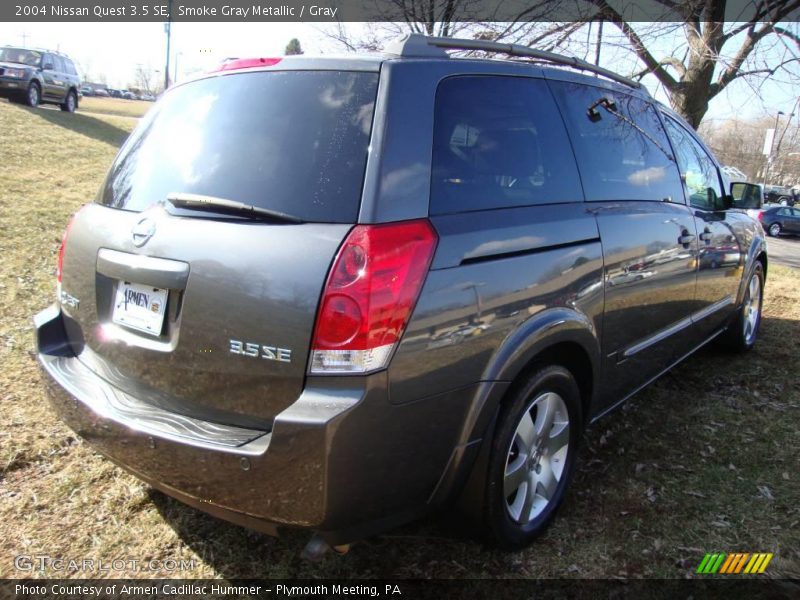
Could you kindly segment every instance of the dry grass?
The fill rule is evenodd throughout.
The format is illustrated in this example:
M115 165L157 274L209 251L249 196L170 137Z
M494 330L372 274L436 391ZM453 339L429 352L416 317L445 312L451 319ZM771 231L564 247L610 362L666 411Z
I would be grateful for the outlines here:
M88 97L81 98L79 105L79 112L84 112L94 114L112 115L134 117L141 117L155 104L152 102L143 101L137 100L127 100L118 98Z
M294 532L277 541L213 519L153 491L97 455L49 413L35 361L30 317L53 299L55 254L67 216L94 195L117 147L133 120L69 114L0 103L0 330L0 399L0 577L26 575L13 569L13 556L38 553L71 558L195 559L197 567L184 575L233 578L254 577L683 577L691 573L706 551L775 551L770 573L800 576L800 476L797 459L800 428L800 387L796 367L800 344L800 271L770 267L762 335L758 348L746 358L703 351L589 431L580 459L579 472L558 520L542 539L525 552L506 554L489 550L462 535L462 523L434 519L408 526L355 546L349 555L310 565L297 558L307 536ZM126 576L151 575L129 571Z

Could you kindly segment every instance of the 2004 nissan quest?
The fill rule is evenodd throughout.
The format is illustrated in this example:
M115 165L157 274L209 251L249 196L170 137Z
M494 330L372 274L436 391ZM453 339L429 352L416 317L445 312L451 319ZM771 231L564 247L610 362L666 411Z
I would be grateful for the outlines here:
M379 56L352 58L284 58L229 61L220 70L171 89L143 119L119 152L94 203L85 205L71 220L58 255L58 302L36 316L39 358L60 417L95 448L157 489L220 517L273 534L282 526L305 528L330 545L343 544L456 502L476 516L492 542L509 549L527 545L551 520L569 485L583 428L715 337L742 352L756 343L767 264L765 238L759 223L736 209L717 162L683 119L654 101L637 83L575 59L515 46L412 35ZM452 58L446 48L476 49L536 60Z

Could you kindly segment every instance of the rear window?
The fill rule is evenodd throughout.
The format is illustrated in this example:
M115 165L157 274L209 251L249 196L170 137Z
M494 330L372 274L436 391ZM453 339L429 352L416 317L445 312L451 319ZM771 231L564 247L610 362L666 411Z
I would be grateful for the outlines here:
M430 210L431 214L442 214L553 203L583 201L583 195L574 158L561 117L544 80L496 76L461 76L447 79L440 84L436 95Z
M172 89L144 118L122 148L110 170L97 202L125 210L140 211L165 199L172 192L207 195L275 210L312 222L355 222L358 213L378 79L377 73L329 71L290 71L282 72L253 72L207 78ZM201 217L214 215L169 207L170 212Z

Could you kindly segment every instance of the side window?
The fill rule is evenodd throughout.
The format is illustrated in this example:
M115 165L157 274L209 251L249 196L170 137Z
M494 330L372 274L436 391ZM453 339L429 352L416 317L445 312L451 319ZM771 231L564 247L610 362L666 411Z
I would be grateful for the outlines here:
M643 200L684 202L678 172L667 138L654 107L649 103L629 95L603 88L567 82L550 82L565 119L578 162L587 200L592 201Z
M52 54L47 53L43 55L42 62L42 68L46 70L51 70L55 68L55 66Z
M716 167L705 151L684 128L669 117L665 117L666 127L676 153L683 183L691 206L707 210L714 210L718 208L722 192Z
M559 114L547 85L543 80L500 76L458 76L442 81L437 91L435 109L430 210L431 214L446 214L499 208L582 201L583 195L574 158Z
M66 72L65 66L62 58L58 56L53 56L54 65L54 69L59 72L63 73Z
M777 214L780 216L791 216L791 212L789 208L783 208L779 210Z
M64 60L66 72L71 75L77 75L77 72L73 63L70 59L64 59Z

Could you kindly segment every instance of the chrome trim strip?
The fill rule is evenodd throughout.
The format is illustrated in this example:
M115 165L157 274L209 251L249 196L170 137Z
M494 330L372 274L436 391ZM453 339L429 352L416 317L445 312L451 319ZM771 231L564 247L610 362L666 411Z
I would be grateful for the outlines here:
M712 304L673 324L634 344L625 350L622 354L622 360L627 359L653 345L685 329L691 325L732 304L733 300L732 295L728 295Z
M643 389L647 387L652 383L668 372L698 350L712 341L725 331L724 327L715 332L706 339L669 365L657 374L642 384L624 397L605 408L599 413L590 419L590 424L594 423L620 407L629 399Z
M249 455L264 454L272 435L265 431L209 422L178 414L144 402L114 387L93 373L73 357L60 357L38 354L39 361L50 376L72 396L97 415L139 432L160 438L207 449Z
M623 360L628 358L678 332L690 326L693 323L691 317L687 317L657 332L651 336L631 346L622 353Z
M149 285L165 289L184 289L189 276L189 264L185 262L148 256L127 253L105 248L98 250L96 272L114 279L129 280L133 279L138 283Z
M695 313L690 317L693 322L697 322L726 307L734 303L733 295L727 295L718 301Z

